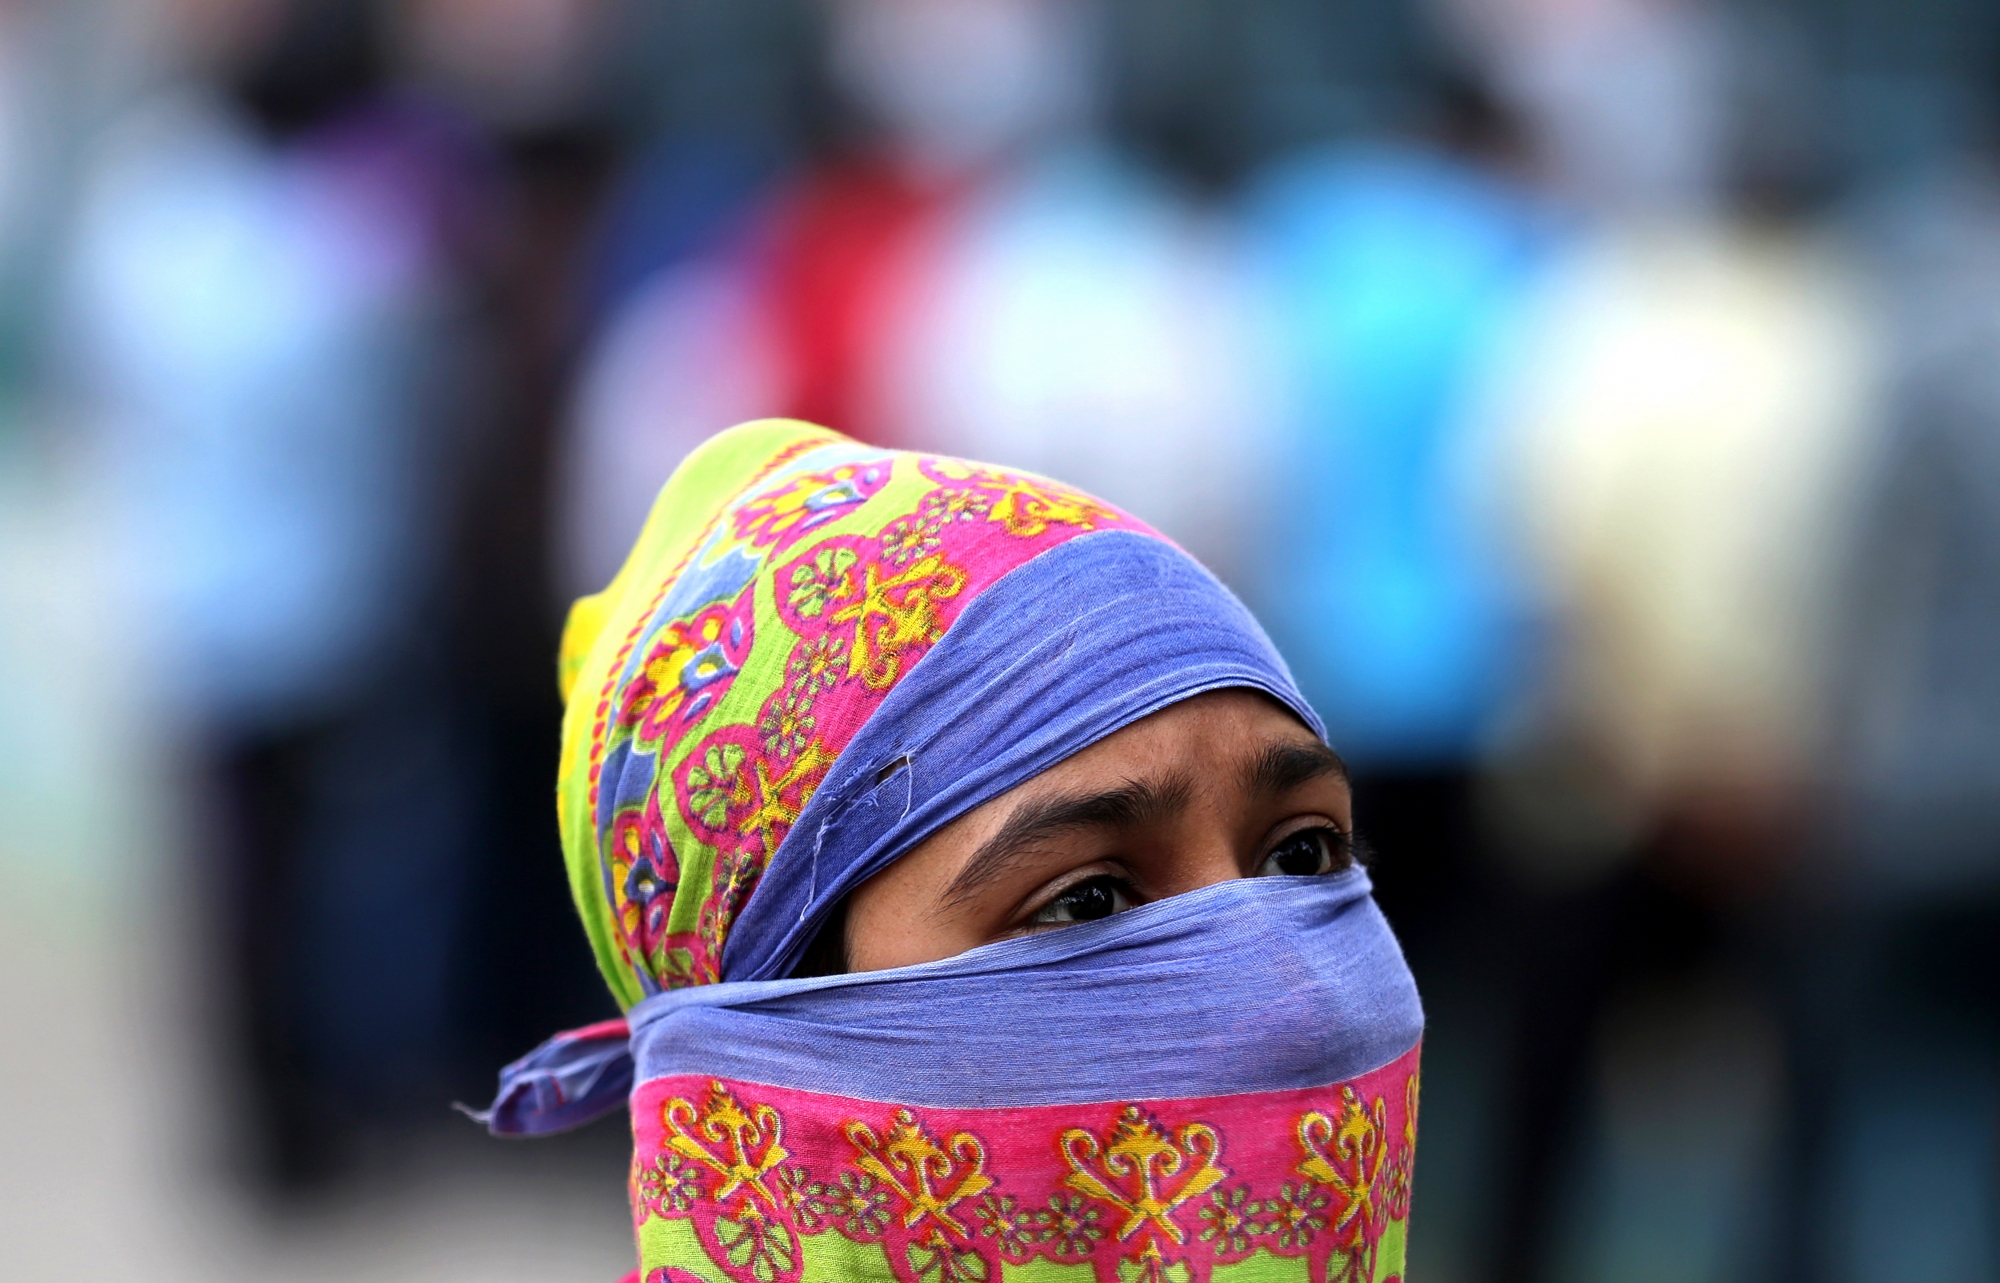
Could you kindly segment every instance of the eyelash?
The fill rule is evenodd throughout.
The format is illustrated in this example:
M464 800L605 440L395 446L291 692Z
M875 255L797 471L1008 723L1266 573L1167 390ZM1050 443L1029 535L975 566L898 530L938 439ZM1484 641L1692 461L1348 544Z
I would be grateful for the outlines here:
M1102 888L1108 890L1116 897L1126 899L1128 908L1138 901L1138 889L1129 879L1108 873L1100 873L1071 883L1062 887L1030 912L1025 927L1031 931L1039 931L1110 915L1109 913L1064 919L1043 919L1042 915L1052 912L1069 897L1077 896L1088 888ZM1123 911L1114 907L1110 913Z
M1258 871L1250 876L1267 876L1261 870L1285 844L1303 835L1326 835L1328 868L1294 876L1325 876L1367 863L1371 852L1365 840L1351 829L1342 829L1332 824L1307 824L1289 831L1272 842L1258 862ZM1127 901L1127 908L1138 902L1138 889L1130 879L1109 873L1098 873L1063 886L1031 911L1024 926L1029 931L1045 930L1122 911L1114 907L1104 914L1095 912L1101 905L1081 906L1094 916L1044 920L1042 916L1088 888L1102 888Z
M1324 876L1353 867L1361 860L1359 838L1350 830L1344 830L1332 824L1317 823L1290 830L1271 843L1253 876L1285 875L1290 876ZM1317 867L1310 870L1277 869L1266 874L1266 867L1278 858L1281 851L1301 837L1315 837L1320 839L1318 852L1302 852L1326 867Z

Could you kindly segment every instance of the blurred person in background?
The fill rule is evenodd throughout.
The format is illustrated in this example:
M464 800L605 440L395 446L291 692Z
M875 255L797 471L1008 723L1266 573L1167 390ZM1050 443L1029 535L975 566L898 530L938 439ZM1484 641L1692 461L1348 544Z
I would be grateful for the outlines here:
M1517 895L1515 1058L1496 1150L1504 1162L1499 1277L1548 1278L1564 1173L1580 1160L1628 1174L1589 1206L1600 1223L1668 1214L1629 1202L1654 1179L1678 1189L1678 1269L1755 1271L1773 1245L1754 1210L1774 1148L1775 1042L1789 1003L1765 963L1768 916L1792 863L1819 854L1812 819L1828 725L1830 613L1850 511L1872 446L1875 349L1852 264L1806 221L1798 151L1762 145L1785 103L1784 61L1703 6L1678 0L1596 0L1581 4L1503 4L1468 11L1467 28L1530 129L1543 180L1574 211L1580 231L1521 316L1485 393L1478 466L1551 630L1551 658L1491 745L1485 801ZM1692 1073L1708 1094L1705 1116L1743 1119L1701 1145L1654 1142L1650 1156L1591 1156L1581 1149L1593 1081L1610 1081L1617 1013L1644 1002L1695 1008L1681 1060L1715 1049ZM1655 1062L1630 1090L1670 1112L1672 1068Z
M1989 82L1986 149L1963 149L1861 195L1843 225L1857 247L1886 341L1885 429L1866 479L1834 615L1836 717L1826 756L1826 802L1817 829L1830 859L1821 875L1800 889L1788 955L1801 1009L1791 1235L1801 1254L1793 1276L1807 1280L1994 1278L2000 1258L2000 800L2000 308L2000 166L1992 146L1994 89Z
M1733 118L1729 63L1736 34L1715 8L1701 0L1441 0L1438 10L1448 43L1467 53L1482 67L1497 96L1519 117L1531 145L1533 167L1540 183L1572 210L1597 220L1676 219L1721 213L1729 162L1724 140L1743 123Z
M1253 598L1356 773L1357 800L1374 841L1390 854L1379 870L1383 897L1420 975L1465 954L1438 913L1478 901L1471 780L1480 745L1533 664L1532 635L1511 571L1483 536L1475 500L1485 479L1465 475L1464 458L1481 371L1552 246L1555 228L1524 179L1509 120L1478 86L1462 80L1441 85L1434 117L1424 130L1284 157L1252 178L1245 205L1244 239L1270 307L1270 333L1284 389L1258 516Z
M402 1105L411 1083L437 1083L450 1016L447 966L463 846L434 676L431 604L442 569L448 435L435 368L449 339L452 141L424 119L368 102L377 68L358 14L333 7L245 0L161 7L164 72L91 148L65 308L65 362L91 427L111 518L120 523L137 646L212 798L213 857L202 869L213 896L219 956L211 956L257 1175L287 1185L325 1169L334 1121Z
M1507 495L1560 633L1550 678L1494 753L1490 801L1527 901L1523 919L1519 1089L1535 1132L1510 1151L1536 1162L1518 1197L1535 1215L1510 1224L1521 1237L1544 1215L1561 1149L1545 1120L1575 1115L1603 1015L1631 984L1685 976L1711 965L1742 904L1766 900L1808 840L1827 695L1827 601L1869 419L1866 379L1871 355L1852 283L1835 257L1801 244L1694 238L1597 247L1553 284L1511 417Z
M561 420L587 318L594 233L614 174L619 141L604 70L618 7L605 0L393 0L385 27L401 92L450 112L477 141L489 180L466 274L473 378L459 409L466 419L444 590L443 641L453 658L443 681L453 712L456 760L467 777L469 859L458 872L464 913L453 946L455 1037L453 1096L468 1099L482 1089L491 1070L555 1023L576 1023L604 1011L587 956L573 939L566 888L548 862L556 838L543 805L561 719L546 663L562 622L555 604L550 477L557 467Z
M514 142L573 103L578 62L556 37L582 26L583 5L350 4L327 0L176 1L160 8L163 70L92 148L64 305L65 376L86 409L108 500L124 535L138 639L213 809L202 818L218 945L212 966L252 1174L270 1189L302 1189L342 1170L367 1138L401 1136L527 1035L515 1031L590 1012L588 989L563 984L561 943L535 928L536 905L564 906L559 878L542 877L553 831L510 811L552 752L555 712L541 659L557 621L539 610L544 536L535 518L565 311L549 299L569 267L561 249L576 149Z
M827 73L851 124L824 157L762 196L743 217L746 235L664 271L610 323L582 384L565 484L567 560L578 589L603 583L639 525L655 479L720 422L778 412L819 419L869 440L977 455L1065 476L1136 508L1228 575L1235 560L1235 504L1245 501L1239 465L1258 415L1242 308L1214 236L1177 196L1108 147L1098 123L1098 9L1080 0L838 0L827 7Z

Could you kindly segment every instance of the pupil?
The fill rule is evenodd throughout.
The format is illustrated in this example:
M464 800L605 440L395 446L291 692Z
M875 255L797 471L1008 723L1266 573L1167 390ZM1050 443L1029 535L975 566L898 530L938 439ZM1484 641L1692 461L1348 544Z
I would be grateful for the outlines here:
M1319 872L1321 861L1317 837L1309 834L1302 834L1286 840L1276 851L1276 861L1282 873L1292 876L1309 876Z
M1093 881L1077 888L1069 896L1071 915L1077 920L1094 920L1110 916L1113 909L1113 898L1109 886Z

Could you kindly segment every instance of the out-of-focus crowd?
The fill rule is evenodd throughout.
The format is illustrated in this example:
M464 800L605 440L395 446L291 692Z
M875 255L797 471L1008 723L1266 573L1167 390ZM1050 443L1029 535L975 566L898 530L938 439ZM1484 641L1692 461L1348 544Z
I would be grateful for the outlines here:
M553 828L554 640L564 602L607 581L677 459L719 427L772 414L1058 476L1132 509L1199 555L1257 608L1352 766L1381 896L1428 1000L1425 1167L1411 1267L1417 1279L1968 1280L2000 1268L2000 148L2000 26L1943 3L1753 6L1684 0L1235 0L11 0L0 4L0 855L10 921L51 941L10 984L87 1012L115 988L198 1049L145 1109L211 1102L174 1148L191 1172L224 1155L252 1189L303 1199L353 1185L545 1034L607 1010L569 907ZM18 1080L8 1096L88 1112L97 1083L153 1073L131 1057ZM34 1061L49 1039L14 1019L7 1057ZM25 1158L1 1161L10 1190L43 1185Z

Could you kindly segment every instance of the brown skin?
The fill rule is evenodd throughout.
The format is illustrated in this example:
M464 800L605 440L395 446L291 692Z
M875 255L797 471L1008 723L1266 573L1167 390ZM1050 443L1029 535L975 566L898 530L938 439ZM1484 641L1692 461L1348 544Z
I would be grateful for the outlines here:
M1353 864L1351 802L1344 765L1296 717L1263 695L1247 690L1223 690L1194 697L1134 723L954 821L857 889L846 908L846 967L854 971L885 969L947 958L982 944L1093 918L1231 879L1278 874L1310 875L1336 872Z

